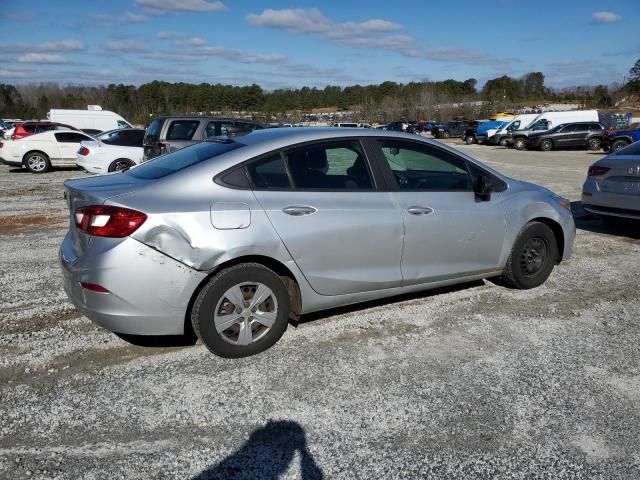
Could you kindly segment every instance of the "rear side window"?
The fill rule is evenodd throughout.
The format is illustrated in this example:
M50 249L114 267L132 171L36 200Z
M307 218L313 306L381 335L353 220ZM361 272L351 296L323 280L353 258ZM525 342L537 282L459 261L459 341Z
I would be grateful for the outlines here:
M282 156L280 154L276 154L267 158L256 161L248 165L248 169L254 188L259 189L290 189L291 187Z
M348 141L311 145L286 151L285 155L293 183L295 189L330 190L336 191L343 190L372 190L373 184L370 173L360 143L356 141Z
M599 124L591 124L590 129L592 131L600 131L602 130L602 126Z
M193 137L199 125L199 121L195 120L175 120L171 122L171 123L167 132L166 139L169 140L191 140Z
M161 156L140 165L125 173L137 178L148 179L154 179L161 178L218 156L240 148L245 145L237 142L221 142L209 141L207 142L199 143L189 147L181 149L169 154Z
M56 140L61 143L79 143L83 141L92 140L91 137L86 136L82 134L74 132L62 132L60 133L55 133Z
M29 133L33 133L32 134L36 132L36 125L34 124L23 124L22 126L23 130Z
M573 131L577 133L589 132L589 125L587 124L576 124Z

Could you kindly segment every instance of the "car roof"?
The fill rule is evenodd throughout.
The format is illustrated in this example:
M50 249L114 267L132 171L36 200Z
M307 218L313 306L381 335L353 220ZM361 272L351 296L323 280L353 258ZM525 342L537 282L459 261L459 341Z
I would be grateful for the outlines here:
M233 121L241 121L258 124L264 124L261 122L256 120L234 117L215 116L199 115L165 115L163 116L159 116L154 119L154 121L160 119L164 120L169 119L199 119L210 120Z

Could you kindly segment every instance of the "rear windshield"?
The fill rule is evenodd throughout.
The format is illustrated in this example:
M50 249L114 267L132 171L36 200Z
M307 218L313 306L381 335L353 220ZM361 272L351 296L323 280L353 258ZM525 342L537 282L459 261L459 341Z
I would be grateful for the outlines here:
M617 152L617 155L640 155L640 141L637 141L622 149Z
M154 179L161 178L199 163L239 148L246 145L233 141L205 141L153 159L134 168L127 172L129 174L137 178L146 179Z

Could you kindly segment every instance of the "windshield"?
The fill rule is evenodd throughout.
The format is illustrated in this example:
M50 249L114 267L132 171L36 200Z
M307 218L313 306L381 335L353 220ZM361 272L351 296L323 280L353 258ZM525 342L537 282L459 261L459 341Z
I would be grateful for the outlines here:
M246 145L228 139L224 139L219 141L207 141L193 145L159 157L139 165L126 173L140 179L154 179L161 178L187 168L196 164L210 159L239 148Z
M637 141L620 150L615 154L619 155L640 155L640 141Z
M156 119L147 127L144 141L146 143L150 141L158 141L161 129L164 119Z

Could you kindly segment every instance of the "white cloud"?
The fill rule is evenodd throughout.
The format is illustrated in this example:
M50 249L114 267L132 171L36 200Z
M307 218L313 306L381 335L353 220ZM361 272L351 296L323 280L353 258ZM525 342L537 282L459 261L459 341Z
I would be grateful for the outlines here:
M403 28L401 25L381 19L372 19L361 22L353 22L337 23L326 17L318 8L308 9L284 9L280 10L266 9L260 14L250 14L245 18L251 25L278 29L293 33L318 35L326 40L358 48L370 48L395 52L406 57L419 58L436 61L477 65L490 63L498 61L493 57L475 50L451 47L426 49L420 46L414 37L400 32ZM501 61L509 63L509 59Z
M23 55L18 58L18 62L25 63L57 64L67 63L67 60L63 56L56 54L29 53L28 53Z
M328 18L317 8L308 9L284 9L280 10L266 9L260 14L250 14L246 18L251 25L281 29L296 33L321 33L330 38L347 38L394 31L403 29L400 25L380 19L373 19L359 23L353 22L335 23Z
M160 31L156 33L156 36L161 39L168 39L179 38L183 36L183 34L179 32L173 31Z
M77 51L84 50L85 47L83 43L77 40L63 40L59 41L46 42L38 44L34 47L31 47L31 49L44 52L52 52L73 51Z
M149 48L143 45L140 41L129 39L122 40L112 41L107 42L103 45L105 49L112 51L116 51L124 53L144 53L149 52Z
M206 12L227 10L227 7L219 0L214 1L200 0L135 0L135 5L150 13L158 15L174 12Z
M608 24L617 22L621 20L621 17L611 12L603 11L593 13L592 18L592 24Z
M141 14L136 14L128 11L121 17L124 22L129 23L141 23L146 22L150 19L146 16Z
M62 40L58 41L52 41L36 44L16 43L18 44L5 44L0 46L3 53L13 52L14 54L17 52L41 52L45 53L56 52L63 52L76 53L85 50L85 45L81 42L77 40Z

